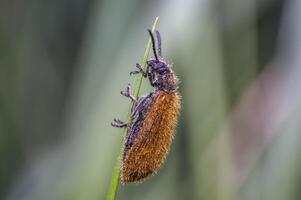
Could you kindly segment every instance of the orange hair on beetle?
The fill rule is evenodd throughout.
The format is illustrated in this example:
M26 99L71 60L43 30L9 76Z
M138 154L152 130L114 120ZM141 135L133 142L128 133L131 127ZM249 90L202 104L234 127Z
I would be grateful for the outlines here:
M136 137L135 141L132 146L128 151L124 160L122 168L122 180L125 182L137 182L151 174L157 171L164 161L168 152L173 139L174 133L175 128L177 123L177 118L180 106L180 97L177 93L171 94L166 93L161 91L153 103L150 107L145 118L142 126Z

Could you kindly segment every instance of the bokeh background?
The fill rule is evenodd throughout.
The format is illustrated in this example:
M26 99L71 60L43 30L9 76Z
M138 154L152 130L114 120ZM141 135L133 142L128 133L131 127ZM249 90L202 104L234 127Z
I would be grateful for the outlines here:
M134 85L137 78L129 76L129 71L133 70L136 62L141 62L148 37L147 31L156 16L160 16L158 27L163 37L163 54L167 60L174 63L174 69L181 81L180 91L183 98L181 114L175 140L165 164L157 174L140 185L120 185L117 199L165 199L236 200L301 200L301 23L301 0L168 0L164 1L112 0L1 0L0 5L0 199L19 200L92 200L105 199L124 132L109 126L114 117L126 119L130 101L119 94L129 81ZM144 81L142 93L151 91L148 81Z

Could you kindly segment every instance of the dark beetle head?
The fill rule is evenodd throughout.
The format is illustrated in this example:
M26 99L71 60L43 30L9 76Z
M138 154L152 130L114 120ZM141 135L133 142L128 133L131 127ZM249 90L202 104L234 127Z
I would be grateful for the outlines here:
M170 93L176 92L178 88L178 79L171 69L171 64L168 64L164 59L161 54L161 39L160 34L157 30L156 32L158 43L158 50L159 56L157 55L154 38L152 32L148 30L151 37L152 41L153 50L155 58L151 59L147 61L147 74L150 80L152 86L159 89L160 90Z

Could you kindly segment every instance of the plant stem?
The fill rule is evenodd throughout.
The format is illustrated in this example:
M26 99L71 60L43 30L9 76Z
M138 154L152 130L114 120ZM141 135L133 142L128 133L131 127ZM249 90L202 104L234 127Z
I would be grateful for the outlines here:
M111 183L108 191L107 200L115 200L120 180L120 169L122 158L122 157L124 150L124 138L121 143L119 153L116 164L114 168L114 171L111 179ZM142 68L145 69L147 60L150 52L151 46L151 39L149 38L144 55L142 63ZM140 90L142 83L143 77L142 75L138 77L136 86L134 91L134 95L138 100ZM156 28L156 27L159 17L156 17L153 23L152 28L152 32L154 32ZM128 120L129 122L131 121L130 112L128 115ZM127 127L124 131L124 136L127 132Z

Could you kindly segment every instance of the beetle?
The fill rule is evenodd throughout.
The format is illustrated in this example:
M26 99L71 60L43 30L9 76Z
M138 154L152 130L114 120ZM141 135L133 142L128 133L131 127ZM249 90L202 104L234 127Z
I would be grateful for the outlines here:
M116 119L110 124L115 127L121 128L128 127L125 139L125 145L122 158L121 175L121 179L123 183L137 183L141 182L147 177L155 173L165 161L167 155L173 139L179 113L181 97L178 91L179 80L172 69L172 64L168 64L162 56L161 51L161 38L160 33L156 30L156 34L158 45L158 49L156 49L154 37L151 31L148 30L152 43L154 57L147 61L147 66L145 72L137 62L136 66L137 70L130 72L131 75L141 73L146 78L148 78L153 89L150 93L145 95L138 100L134 96L130 85L128 85L125 91L121 91L121 94L126 97L130 98L133 103L131 111L131 120L127 123L120 120Z

